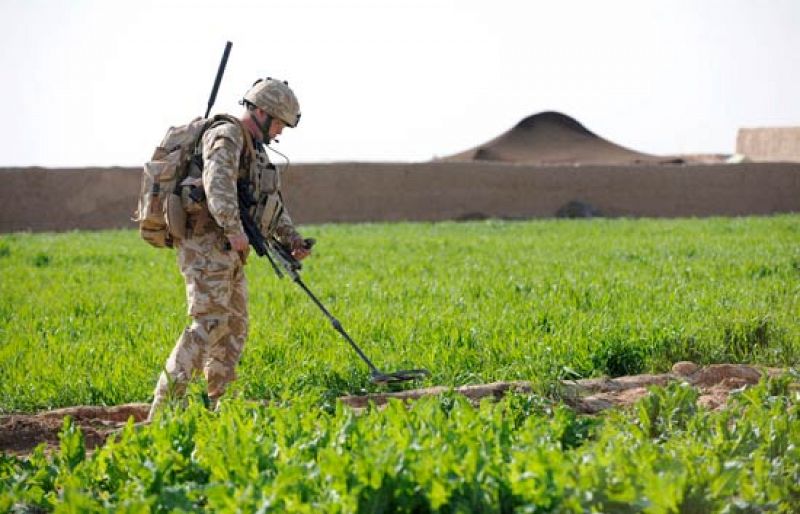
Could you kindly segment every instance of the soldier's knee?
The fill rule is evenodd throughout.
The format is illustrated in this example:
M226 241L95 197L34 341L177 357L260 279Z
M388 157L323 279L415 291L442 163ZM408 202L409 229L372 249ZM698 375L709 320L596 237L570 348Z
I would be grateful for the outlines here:
M230 327L227 315L213 315L211 316L203 316L195 318L193 325L198 327L198 333L202 335L205 343L209 345L213 345L226 336L230 331Z

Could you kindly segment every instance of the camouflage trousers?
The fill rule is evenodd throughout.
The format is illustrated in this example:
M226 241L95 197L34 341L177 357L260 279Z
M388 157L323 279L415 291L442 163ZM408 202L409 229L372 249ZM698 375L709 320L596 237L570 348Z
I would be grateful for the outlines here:
M242 260L238 253L224 249L225 238L218 233L210 233L203 236L189 238L181 242L177 249L177 259L186 284L188 312L192 319L191 324L183 331L169 357L155 389L153 402L148 419L152 419L155 413L170 396L181 397L185 394L186 386L195 373L202 371L207 382L209 398L214 405L225 390L228 383L235 379L235 368L239 361L248 332L247 287Z

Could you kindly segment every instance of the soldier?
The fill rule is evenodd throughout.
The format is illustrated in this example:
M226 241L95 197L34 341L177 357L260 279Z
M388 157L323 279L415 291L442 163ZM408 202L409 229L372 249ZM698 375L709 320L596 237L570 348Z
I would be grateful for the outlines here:
M296 127L300 117L298 100L286 82L268 78L256 82L246 93L241 103L245 109L238 122L232 118L215 121L202 136L202 177L189 178L181 185L194 185L204 189L205 201L196 202L183 194L188 219L186 238L177 243L178 262L186 284L188 311L192 321L179 338L158 381L148 419L151 420L171 392L181 397L193 373L203 370L208 386L208 395L214 407L232 379L247 337L248 323L246 278L243 270L250 247L240 219L236 187L249 187L257 203L250 213L264 236L274 235L284 244L290 247L295 258L301 260L310 254L284 207L280 190L280 176L275 166L270 163L264 147L286 127Z

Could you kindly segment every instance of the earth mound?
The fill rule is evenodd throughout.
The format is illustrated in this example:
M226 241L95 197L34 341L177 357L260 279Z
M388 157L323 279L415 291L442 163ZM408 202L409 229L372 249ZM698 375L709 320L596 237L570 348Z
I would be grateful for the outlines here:
M509 130L497 137L481 145L463 152L439 159L452 162L493 161L511 163L541 165L623 165L646 164L673 164L686 162L680 157L650 155L621 146L605 139L590 131L575 119L562 113L553 111L546 111L526 117Z
M587 379L562 382L562 401L579 413L593 415L610 408L625 408L648 394L648 386L664 386L673 381L683 382L699 390L698 404L711 410L724 408L731 392L756 384L764 376L775 377L786 373L781 369L729 364L716 364L702 367L690 362L679 362L674 365L670 373ZM59 443L58 435L65 416L70 416L83 432L87 449L92 449L103 444L108 436L118 431L131 418L138 423L146 419L150 405L146 403L132 403L113 407L91 406L69 407L32 415L18 414L0 416L0 453L28 454L39 444L46 443L49 448L56 448ZM533 389L529 382L518 381L466 386L455 388L441 386L395 392L343 397L339 400L359 411L372 404L379 408L393 399L410 402L426 396L439 395L452 391L462 395L475 403L487 398L496 400L511 392L530 393Z

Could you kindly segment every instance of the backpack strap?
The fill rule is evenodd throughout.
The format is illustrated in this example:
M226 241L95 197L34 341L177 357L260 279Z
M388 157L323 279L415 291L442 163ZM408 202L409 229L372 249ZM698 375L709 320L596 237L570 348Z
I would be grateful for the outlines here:
M248 131L239 119L233 116L225 114L214 115L212 122L209 127L218 121L225 121L236 124L239 127L243 137L244 143L240 164L248 170L248 175L251 166L255 159L255 150L251 136Z

